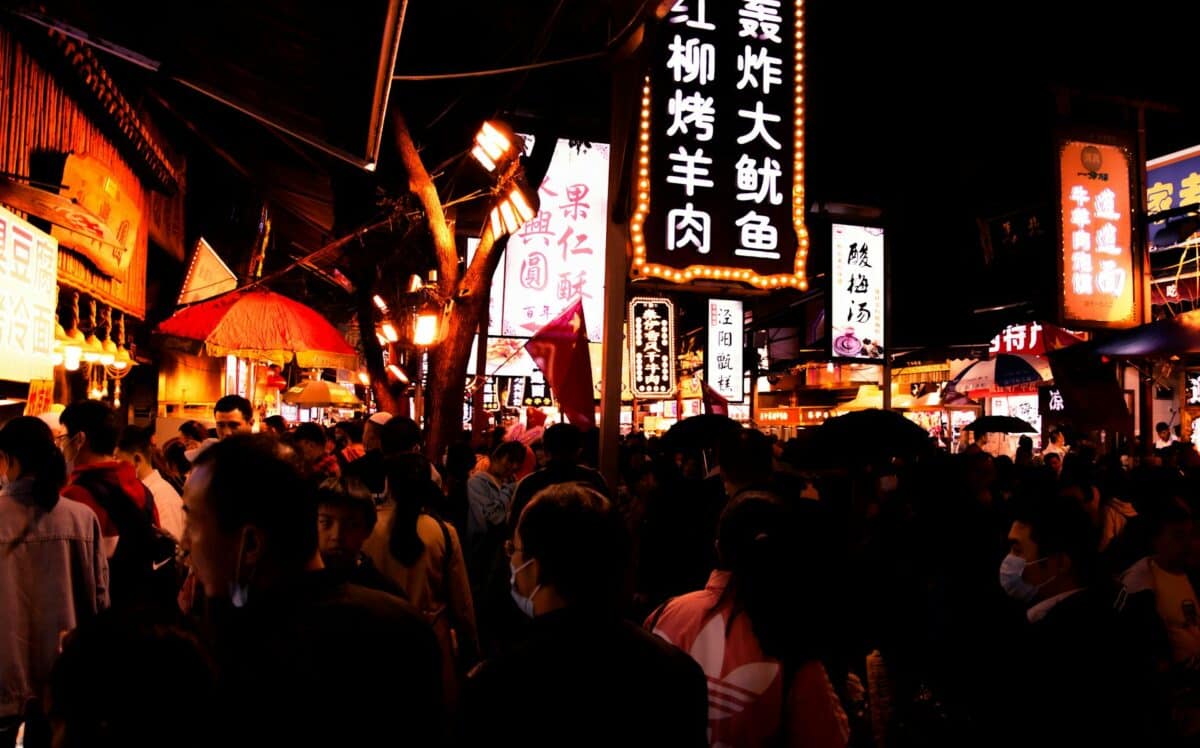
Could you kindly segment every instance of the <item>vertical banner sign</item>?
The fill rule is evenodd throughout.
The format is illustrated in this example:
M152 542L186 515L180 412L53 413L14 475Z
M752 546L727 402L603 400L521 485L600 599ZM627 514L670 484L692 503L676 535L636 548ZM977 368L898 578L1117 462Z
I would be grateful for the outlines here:
M708 305L706 367L706 383L729 402L740 402L744 399L743 344L744 327L743 304L737 300L710 299Z
M1130 156L1123 147L1076 141L1065 141L1060 145L1061 231L1062 250L1061 315L1064 321L1112 327L1132 327L1140 323L1139 268L1135 267L1131 227Z
M805 268L808 238L804 223L803 150L804 93L803 82L803 0L676 0L668 12L642 93L637 204L631 228L634 251L633 274L684 282L699 279L738 280L764 288L791 286L806 289Z
M630 301L628 318L632 376L631 389L633 396L642 399L654 399L670 397L675 389L675 376L674 311L672 302L664 298L635 297Z
M884 231L879 228L834 223L832 227L832 240L830 313L832 357L836 358L875 361L882 361L885 353L885 272Z
M58 245L56 240L0 206L0 352L0 379L23 382L53 378L53 353L55 322Z

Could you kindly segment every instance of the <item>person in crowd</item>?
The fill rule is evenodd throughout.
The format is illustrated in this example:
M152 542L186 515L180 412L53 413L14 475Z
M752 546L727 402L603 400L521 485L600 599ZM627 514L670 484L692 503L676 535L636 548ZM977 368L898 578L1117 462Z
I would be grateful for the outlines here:
M37 417L20 416L8 421L0 431L0 643L0 748L12 748L20 723L25 722L25 747L46 748L50 745L49 730L44 720L43 689L48 685L61 633L83 623L108 606L108 572L100 525L94 512L78 502L59 500L67 478L67 465L53 438L49 427Z
M219 715L229 719L224 739L236 745L376 745L401 739L412 745L436 745L442 731L440 653L433 632L417 611L395 596L343 582L325 570L318 551L317 503L311 487L281 452L278 440L265 436L236 434L205 450L199 458L184 492L186 521L183 544L206 600L206 629L218 668L222 707L203 719Z
M377 569L370 557L362 549L365 542L371 535L377 523L377 511L373 499L363 486L355 481L348 482L331 478L323 482L317 490L319 549L324 566L345 581L406 598L404 591L393 581Z
M438 511L439 515L453 524L461 537L466 535L468 519L468 486L471 470L475 463L475 455L468 442L453 443L447 450L444 477L445 499Z
M212 663L197 637L180 621L124 611L106 611L67 635L50 682L50 722L53 727L55 748L156 748L167 745L183 748L204 748L224 742L228 738L217 730L219 723L211 717L219 710L216 674Z
M132 530L138 514L145 514L156 526L159 521L152 494L140 481L132 464L116 459L115 454L119 434L114 411L102 401L84 400L67 406L60 418L68 433L60 439L61 448L70 470L69 484L63 492L63 497L86 504L100 520L105 555L111 559L116 551L124 523Z
M1042 449L1042 456L1044 461L1050 455L1058 455L1060 459L1068 453L1069 449L1067 442L1065 433L1058 429L1051 429L1047 435L1048 445Z
M377 504L384 502L384 488L386 480L384 465L386 458L400 452L400 423L388 426L394 417L386 411L380 411L370 416L364 426L363 440L364 456L350 463L343 471L345 477L359 480L375 498Z
M224 439L235 434L244 433L252 433L254 425L254 413L252 405L247 399L237 395L226 395L218 400L214 406L214 418L216 431L219 439Z
M340 465L343 469L352 462L364 456L366 452L363 442L364 425L362 421L353 420L349 421L342 421L334 425L334 431L336 446L336 456Z
M1073 498L1057 495L1041 495L1014 502L1013 521L1009 534L1010 551L1000 566L1000 583L1010 597L1026 606L1026 626L1012 639L1015 646L1009 672L1013 684L1005 692L1006 729L1025 745L1146 745L1151 722L1145 700L1149 678L1132 649L1119 635L1113 604L1115 593L1103 579L1095 577L1097 532L1085 509Z
M575 482L539 492L522 511L510 544L511 593L519 608L534 620L526 642L483 663L467 682L462 721L464 745L584 746L639 745L706 746L707 690L703 670L685 654L620 617L628 548L620 518L604 495Z
M802 572L797 518L781 500L769 494L750 494L733 500L723 513L717 537L718 563L704 589L669 600L647 620L646 627L689 654L703 668L709 683L709 739L711 745L764 746L784 745L841 748L847 745L849 734L848 720L818 655L820 647L814 627L807 625L818 612L808 608L805 597L787 593Z
M500 444L491 455L486 469L475 474L467 482L468 513L466 541L473 557L481 553L490 560L491 555L485 547L488 537L500 534L502 544L503 528L513 489L510 479L526 458L527 449L520 443L507 441Z
M447 704L453 704L458 696L460 674L465 673L478 658L479 643L473 604L461 542L454 527L428 513L428 503L440 497L441 492L429 477L427 459L415 453L405 453L390 459L387 464L387 501L381 509L375 530L364 544L364 550L381 572L401 588L412 603L432 625L442 651L442 679Z
M1179 441L1178 437L1173 433L1170 425L1166 422L1159 421L1155 426L1155 433L1154 448L1158 450L1170 448L1171 446Z
M284 437L288 432L288 425L285 419L280 415L271 415L262 420L266 433L270 433L278 438Z
M546 457L546 466L527 476L515 487L508 515L510 536L522 509L536 494L546 487L571 482L580 482L592 487L606 497L612 497L608 486L599 472L580 463L584 445L582 433L577 426L567 423L557 423L544 430L542 441Z
M181 537L183 524L182 499L175 489L154 466L154 455L156 451L152 443L153 432L148 428L130 425L121 432L115 455L119 460L132 464L139 480L151 491L161 527L175 538Z
M191 463L186 456L187 447L184 441L178 437L173 437L164 444L162 450L163 459L167 466L167 470L160 469L165 478L181 493L183 485L186 481L187 476L191 469Z
M198 447L204 442L209 439L209 433L207 428L200 421L194 420L189 420L180 425L179 430L179 437L183 442L189 451Z
M342 473L337 457L328 450L326 430L319 425L309 421L298 425L291 435L291 442L297 454L298 463L303 475L318 482L328 479L338 479Z
M1043 464L1050 470L1056 478L1061 475L1063 468L1063 458L1062 453L1056 452L1050 452L1043 455Z
M1033 442L1031 437L1027 435L1019 436L1017 452L1014 461L1016 466L1023 468L1030 467L1033 463Z
M1181 497L1167 494L1149 502L1143 518L1151 544L1151 553L1128 568L1118 577L1121 589L1117 607L1136 641L1141 644L1147 657L1151 658L1159 675L1156 692L1169 715L1172 735L1179 741L1195 741L1200 735L1200 703L1194 696L1200 675L1200 602L1188 573L1196 570L1193 549L1197 530L1191 508Z

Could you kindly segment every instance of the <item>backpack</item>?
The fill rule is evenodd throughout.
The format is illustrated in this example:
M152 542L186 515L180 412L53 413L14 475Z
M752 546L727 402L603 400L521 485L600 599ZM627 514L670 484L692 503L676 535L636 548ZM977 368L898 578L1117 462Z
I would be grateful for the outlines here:
M179 546L175 538L154 524L155 504L151 490L139 482L144 492L145 501L144 508L140 508L108 482L85 472L76 483L86 489L97 503L108 515L117 528L119 540L115 553L109 560L109 590L113 607L153 607L163 609L174 609L181 581L182 564L178 561Z

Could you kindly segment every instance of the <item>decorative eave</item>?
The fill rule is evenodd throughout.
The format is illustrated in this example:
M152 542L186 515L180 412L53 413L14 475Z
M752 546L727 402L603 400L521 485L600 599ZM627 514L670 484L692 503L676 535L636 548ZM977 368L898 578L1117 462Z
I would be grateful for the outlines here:
M135 109L119 90L116 84L89 46L55 29L45 29L49 43L50 51L57 52L57 59L49 62L58 62L59 72L64 75L64 82L81 97L80 105L97 115L97 124L112 138L115 145L129 157L130 166L152 187L167 194L174 194L179 186L177 172Z

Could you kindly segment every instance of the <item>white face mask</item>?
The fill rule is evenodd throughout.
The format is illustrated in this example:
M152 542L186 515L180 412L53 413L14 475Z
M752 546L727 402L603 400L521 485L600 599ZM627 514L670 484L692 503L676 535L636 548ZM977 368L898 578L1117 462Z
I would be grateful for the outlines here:
M1012 598L1020 602L1027 603L1032 602L1041 588L1051 581L1053 581L1053 577L1039 585L1030 584L1023 579L1023 574L1026 567L1044 562L1046 557L1032 562L1026 562L1024 558L1010 552L1001 563L999 573L999 581L1005 592Z
M514 601L522 612L530 618L534 618L534 608L533 599L540 590L541 586L540 584L536 586L530 596L526 597L519 593L516 579L519 572L533 563L534 559L529 559L524 563L517 567L513 567L510 561L510 568L511 572L510 581L510 592Z
M246 605L249 593L249 585L248 580L243 580L242 565L247 543L248 531L244 530L242 535L238 558L233 579L229 584L229 597L233 606L240 609Z

